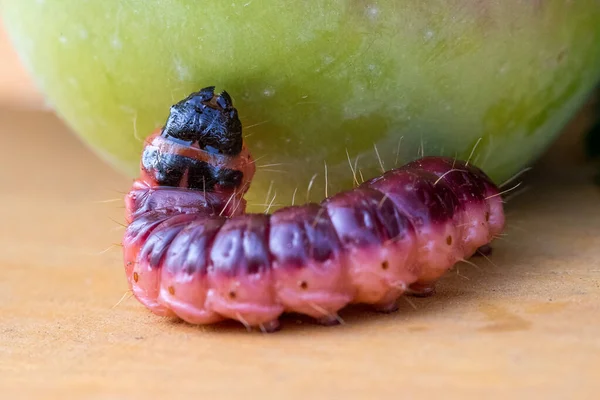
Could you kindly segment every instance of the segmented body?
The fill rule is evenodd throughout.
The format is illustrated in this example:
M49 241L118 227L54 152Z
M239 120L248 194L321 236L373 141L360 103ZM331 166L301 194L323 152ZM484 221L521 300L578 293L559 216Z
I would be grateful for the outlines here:
M246 214L244 197L255 171L254 163L241 138L241 125L236 124L237 114L225 92L216 97L212 88L206 88L174 106L165 128L156 132L146 140L141 165L141 175L126 198L127 228L123 241L126 276L135 297L154 313L163 316L176 316L192 324L210 324L226 319L237 320L248 326L270 331L277 327L279 315L286 312L303 313L325 322L334 322L339 310L352 303L367 303L382 311L393 311L398 298L406 293L429 293L438 279L458 262L472 256L479 247L487 245L504 227L503 203L496 185L479 169L465 162L439 157L426 157L367 181L355 188L324 199L321 203L287 207L270 214Z

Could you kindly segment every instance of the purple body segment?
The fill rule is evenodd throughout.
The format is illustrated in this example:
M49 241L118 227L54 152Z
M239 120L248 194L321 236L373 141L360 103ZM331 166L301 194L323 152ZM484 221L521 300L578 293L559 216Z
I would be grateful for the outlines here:
M390 199L380 192L363 186L353 191L343 192L323 201L330 219L344 248L348 274L355 291L353 302L373 304L385 307L396 300L404 291L407 285L415 280L417 275L415 259L415 231L407 217L400 212Z
M228 201L229 199L221 194L201 191L193 191L183 188L161 187L150 187L146 186L131 191L126 198L126 208L131 214L132 220L149 212L163 212L192 213L199 215L213 215L218 214L231 216L243 214L245 210L245 199L234 199L234 201Z
M449 187L443 182L438 182L436 176L428 171L420 170L404 170L400 169L387 172L381 176L366 182L362 185L377 190L391 199L399 210L410 219L413 225L417 227L429 224L440 224L452 219L458 206L458 201Z
M206 276L210 263L210 250L214 244L215 237L227 220L225 217L210 217L198 218L189 223L172 241L163 263L163 267L168 274L177 275L192 275L197 274L201 276Z
M276 302L268 243L269 225L269 216L262 214L247 214L239 217L227 220L215 238L210 254L210 265L208 275L208 280L210 287L207 296L207 307L226 317L239 320L250 326L264 325L276 320L283 311L283 307Z
M267 244L269 221L269 216L260 214L248 214L238 218L226 220L213 242L210 255L211 263L211 270L213 274L233 276L260 274L269 269L269 250Z
M210 251L216 235L226 221L225 217L208 217L197 219L188 224L173 240L165 257L162 267L160 292L158 301L175 312L181 319L194 324L205 324L212 323L222 320L223 316L206 307L206 297L210 286L207 278L207 274L210 263Z
M317 204L308 204L303 206L284 208L274 213L271 218L271 232L269 245L275 259L279 265L301 268L309 261L323 262L335 257L341 247L336 233L333 229L325 210Z
M380 192L366 187L362 187L352 191L343 192L326 199L323 203L333 224L338 236L345 248L378 246L387 241L406 234L407 230L413 228L405 216L399 212L390 199Z
M272 264L277 299L286 311L297 312L319 318L329 318L353 299L353 291L346 269L346 255L342 250L341 244L325 209L315 204L309 204L302 206L285 208L277 211L271 216L271 229L269 237L269 248L273 257Z
M416 241L416 260L419 272L418 283L428 282L436 280L447 270L449 265L453 265L462 258L462 248L456 244L460 243L460 229L457 222L458 218L459 203L449 187L434 175L424 170L404 170L400 169L390 171L375 179L365 182L365 186L378 190L391 200L400 211L404 215L410 220L415 231Z
M476 168L469 166L464 162L448 158L434 157L427 157L412 162L402 167L402 170L411 170L420 169L425 170L435 175L439 178L441 177L451 189L459 201L460 206L464 206L467 202L483 202L485 197L486 189L486 185L488 178Z
M138 259L138 263L142 263L151 269L158 269L162 266L162 262L166 253L171 247L172 242L182 229L186 228L188 224L194 221L198 216L194 214L178 214L166 220L156 227L156 228L148 237L141 248Z
M125 235L123 239L126 253L130 246L135 251L134 254L137 255L141 247L146 241L148 237L159 225L172 216L177 214L172 213L148 212L133 220L127 227ZM136 262L136 260L131 259L127 259L126 262Z
M123 241L123 252L126 274L129 285L137 299L157 314L161 315L165 315L169 314L169 309L161 306L155 300L148 297L145 293L138 285L140 278L145 279L148 274L141 274L140 267L138 260L141 248L143 247L151 233L160 225L165 221L170 218L169 214L154 212L149 212L133 220L128 226Z
M458 222L462 229L462 242L464 257L469 257L475 253L478 248L487 244L498 234L502 231L504 224L504 213L498 189L482 170L463 161L440 157L425 157L405 165L402 169L406 170L421 169L426 170L434 174L450 188L458 200L460 208L460 221Z
M148 224L152 229L135 232L126 231L126 239L131 238L130 243L124 243L125 252L136 249L134 254L127 254L126 258L132 263L130 284L136 298L159 315L172 315L171 311L158 302L161 270L163 259L173 240L181 230L192 221L199 217L193 214L178 214L172 215L157 213L149 213L139 219L148 218Z

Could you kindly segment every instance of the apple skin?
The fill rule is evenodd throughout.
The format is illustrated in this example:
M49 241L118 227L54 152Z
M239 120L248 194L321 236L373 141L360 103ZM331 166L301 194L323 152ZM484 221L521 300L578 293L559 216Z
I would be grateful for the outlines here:
M405 0L320 0L287 2L271 0L213 1L187 0L144 1L140 0L0 0L3 20L19 54L52 107L86 143L113 166L133 176L137 174L142 138L163 124L173 103L202 87L214 85L231 93L244 125L247 140L259 167L248 196L251 210L264 210L263 203L273 203L274 208L294 202L312 201L354 184L348 154L365 179L381 172L376 149L386 170L423 154L467 157L500 183L537 159L586 99L600 76L600 2L596 0L505 0ZM307 186L316 173L309 195Z

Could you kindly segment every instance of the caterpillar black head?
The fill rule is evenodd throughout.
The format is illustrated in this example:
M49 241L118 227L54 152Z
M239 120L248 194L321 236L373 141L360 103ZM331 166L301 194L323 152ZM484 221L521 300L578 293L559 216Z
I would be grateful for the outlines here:
M225 90L216 96L212 85L192 94L171 107L170 114L162 132L162 136L175 138L188 142L196 143L200 148L207 151L231 156L239 154L242 149L242 125L237 112L233 105L230 95Z
M167 186L214 192L241 197L248 189L256 168L250 153L244 143L242 133L242 127L237 112L227 91L215 96L214 87L208 87L195 92L171 107L170 115L164 127L155 131L145 141L141 164L141 171L145 180L159 186Z

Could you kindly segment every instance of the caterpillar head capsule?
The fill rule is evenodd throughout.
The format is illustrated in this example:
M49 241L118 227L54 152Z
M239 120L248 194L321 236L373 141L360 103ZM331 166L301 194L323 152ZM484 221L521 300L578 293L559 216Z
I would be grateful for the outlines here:
M218 193L240 197L247 192L255 171L255 166L251 156L243 141L241 121L228 93L224 91L216 95L213 87L208 87L196 92L171 107L169 116L163 128L157 130L146 140L141 162L142 175L155 186L167 186Z
M171 107L169 116L162 133L166 137L170 137L197 144L199 148L215 153L231 156L239 154L242 149L242 125L238 117L237 111L233 106L232 100L228 93L224 91L216 96L213 87L208 87L194 93Z

